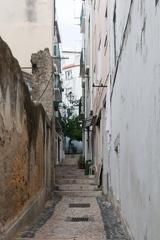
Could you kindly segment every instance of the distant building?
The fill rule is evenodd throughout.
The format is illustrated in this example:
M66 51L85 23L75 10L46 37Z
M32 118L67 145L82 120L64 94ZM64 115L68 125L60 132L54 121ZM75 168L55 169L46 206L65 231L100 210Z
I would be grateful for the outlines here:
M64 91L62 96L63 98L63 102L66 107L67 111L66 114L69 115L79 115L79 105L82 94L82 87L80 75L80 57L81 53L76 51L63 51L62 53L64 58L66 58L67 59L63 60L62 67L62 73L63 87Z
M62 117L61 113L62 97L62 91L63 93L61 74L62 71L61 66L61 39L58 22L56 18L56 14L55 13L54 28L54 37L53 52L54 72L54 106L55 126L55 163L58 164L64 159L64 148L63 143L64 141L63 136L63 131L61 123Z
M62 72L63 88L64 90L62 95L62 99L63 101L61 110L62 112L62 116L64 120L73 116L78 116L80 112L81 101L82 97L82 84L80 74L80 62L81 52L77 51L63 51L62 53L63 59L64 57L62 64ZM82 153L82 142L80 141L72 141L71 147L70 149L69 143L68 145L70 139L66 137L65 140L65 152L68 153Z
M106 159L107 155L106 149L108 148L104 145L104 141L106 141L108 134L106 130L106 110L107 106L106 99L108 92L107 86L109 81L109 53L108 49L107 14L107 1L96 1L92 2L88 1L84 1L82 5L81 17L80 28L81 26L82 40L83 42L81 56L81 72L83 91L83 105L82 110L84 121L83 145L84 147L85 160L91 160L94 165L97 181L97 183L102 182L102 177L105 184L107 181Z

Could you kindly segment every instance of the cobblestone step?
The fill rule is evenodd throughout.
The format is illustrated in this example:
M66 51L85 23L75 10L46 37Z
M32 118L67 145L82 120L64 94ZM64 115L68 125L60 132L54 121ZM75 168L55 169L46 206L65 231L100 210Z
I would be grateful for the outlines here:
M80 171L70 170L63 169L59 169L55 171L57 172L55 173L60 174L64 173L67 174L71 174L78 175L76 174L83 175L84 175L84 171Z
M64 173L67 174L80 175L84 175L84 170L82 171L76 170L72 169L74 170L70 169L66 169L64 168L62 169L56 169L56 174L60 174Z
M102 193L98 188L95 183L95 177L93 176L85 176L84 173L84 169L78 169L78 166L64 165L58 166L57 165L55 170L56 172L56 182L54 194L56 194L58 196L77 197L96 197L101 195Z
M82 170L78 168L78 165L72 165L64 164L60 164L58 165L57 165L54 167L58 169L59 168L65 168L72 169L70 168L75 169Z
M55 174L56 178L67 178L69 175L69 179L71 176L73 179L76 178L88 178L83 174L78 174L70 173L66 172L68 173L57 173Z
M65 191L94 191L98 190L97 186L96 185L84 184L59 184L61 185L56 185L55 188L56 190Z
M84 170L77 167L79 166L73 165L75 166L69 165L59 165L54 167L57 169L69 169L67 170L71 169L79 171L80 171Z
M58 191L54 191L54 194L58 195L56 196L60 196L75 197L95 197L100 196L102 195L102 191L99 190L95 191L60 191L56 190Z
M56 179L88 179L88 177L84 175L76 175L72 174L68 175L64 174L56 174L55 178L56 176Z
M60 166L56 166L55 171L57 177L61 177L62 173L64 175L70 175L78 177L78 176L82 177L80 176L84 176L84 169L78 169L78 167L76 166L71 166L67 165L63 166L64 165Z
M56 182L57 186L59 184L93 184L95 183L95 179L93 177L92 179L88 178L87 179L85 178L86 179L82 178L75 178L71 179L70 177L70 179L64 178L60 179L62 178L58 179L57 177Z

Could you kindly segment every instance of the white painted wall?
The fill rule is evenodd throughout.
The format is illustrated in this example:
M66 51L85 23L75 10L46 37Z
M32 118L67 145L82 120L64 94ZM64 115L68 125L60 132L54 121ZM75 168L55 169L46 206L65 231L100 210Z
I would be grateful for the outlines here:
M100 176L100 172L103 165L103 191L106 195L107 191L107 175L109 176L108 160L109 156L108 151L109 151L109 147L107 139L108 134L106 127L107 123L107 119L105 105L108 88L92 87L93 83L96 85L108 85L109 63L109 52L107 35L108 31L108 17L106 13L107 1L105 0L93 1L89 0L85 2L85 10L86 14L85 19L85 32L84 36L85 50L85 62L86 66L89 66L90 72L90 78L89 85L86 77L85 90L85 117L87 118L89 115L91 110L93 110L93 115L98 117L101 115L100 123L100 127L94 127L94 131L90 133L90 147L94 141L93 147L88 148L88 142L87 131L85 137L85 158L93 160L96 172L97 180ZM90 28L90 34L88 33Z
M138 0L133 3L131 15L121 56L111 102L112 118L112 137L111 160L111 183L115 202L118 199L121 212L124 219L127 223L131 232L136 240L155 240L160 239L160 213L159 209L160 197L160 162L159 158L160 154L160 64L160 5L155 6L155 1L145 0ZM125 4L117 2L117 54L119 53L119 49L127 17L130 1L125 0ZM109 1L110 17L110 53L111 57L110 72L114 74L113 53L113 9L114 1ZM120 146L118 155L115 151L115 144L118 135L120 135L119 142Z
M8 44L12 50L13 54L18 60L20 63L21 67L27 67L31 65L30 62L31 54L39 50L43 50L45 48L49 48L52 55L53 35L53 13L54 15L53 8L53 0L33 0L35 1L27 0L0 0L0 35Z
M85 1L84 5L85 7L85 32L83 37L84 41L84 50L85 54L84 58L85 62L85 69L88 69L89 67L89 80L86 75L85 79L85 119L86 119L90 116L90 112L92 109L92 67L93 69L92 62L92 58L93 54L92 49L93 44L92 31L93 27L92 8L92 4L91 0L87 0L89 1ZM92 158L92 148L91 131L89 131L89 134L86 130L88 129L85 129L85 135L84 139L85 143L84 142L85 148L85 160L91 160Z

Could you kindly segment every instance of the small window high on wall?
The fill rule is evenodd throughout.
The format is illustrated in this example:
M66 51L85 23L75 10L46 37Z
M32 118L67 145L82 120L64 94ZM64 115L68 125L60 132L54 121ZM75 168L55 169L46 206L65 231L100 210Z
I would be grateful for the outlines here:
M72 70L69 70L65 72L66 81L67 80L72 79Z

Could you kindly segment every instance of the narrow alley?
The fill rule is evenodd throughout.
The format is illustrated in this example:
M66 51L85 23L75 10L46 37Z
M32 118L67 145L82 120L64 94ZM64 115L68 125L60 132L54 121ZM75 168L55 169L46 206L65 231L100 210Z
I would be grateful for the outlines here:
M159 209L160 197L160 59L160 0L0 0L0 240L160 240L160 213Z
M96 187L94 176L88 177L84 175L84 170L78 169L77 158L73 155L68 155L63 163L63 165L57 166L56 177L56 187L54 193L54 199L47 202L44 212L40 216L34 223L24 229L16 236L15 240L29 240L33 239L38 240L104 240L110 239L117 240L129 240L129 237L124 230L122 225L115 214L111 206L102 196L102 192ZM107 222L103 221L103 218L107 212Z

